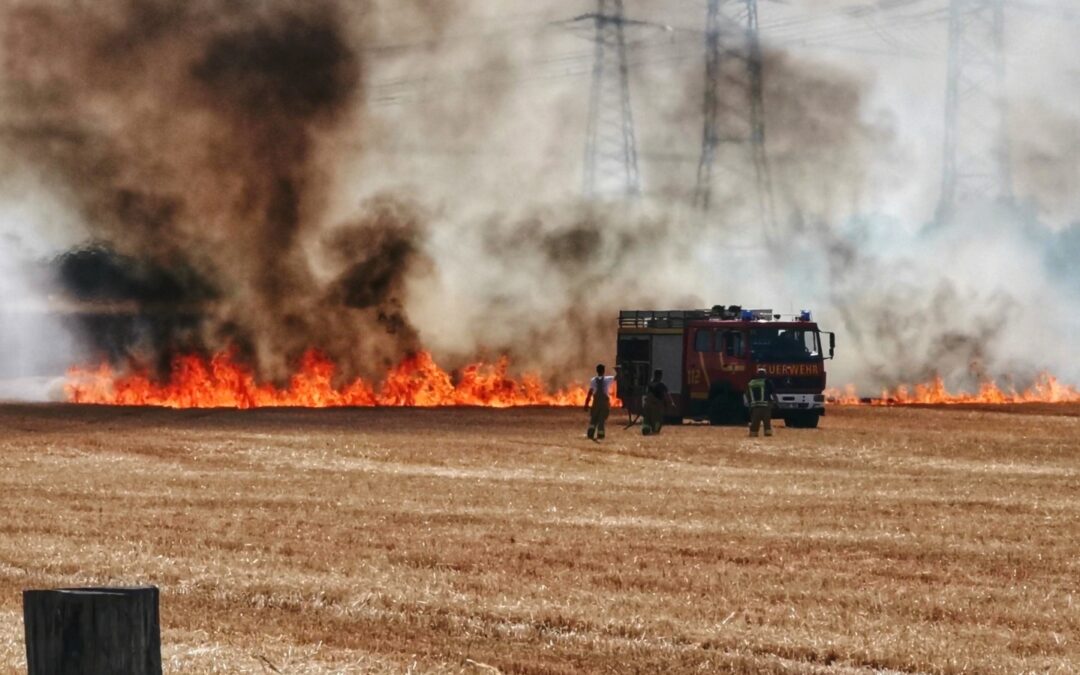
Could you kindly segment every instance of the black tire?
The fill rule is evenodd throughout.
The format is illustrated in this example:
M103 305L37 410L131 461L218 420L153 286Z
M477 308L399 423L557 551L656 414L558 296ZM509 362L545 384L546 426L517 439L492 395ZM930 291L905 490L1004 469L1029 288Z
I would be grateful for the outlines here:
M710 393L707 409L707 414L709 421L712 425L733 425L744 424L749 421L749 411L743 403L741 396L731 391L728 387L721 385L714 388Z
M786 427L794 428L817 429L821 415L815 412L793 412L787 414L784 418Z
M731 412L729 408L727 397L719 394L714 394L708 401L707 413L708 419L711 425L721 425L729 423L731 416Z

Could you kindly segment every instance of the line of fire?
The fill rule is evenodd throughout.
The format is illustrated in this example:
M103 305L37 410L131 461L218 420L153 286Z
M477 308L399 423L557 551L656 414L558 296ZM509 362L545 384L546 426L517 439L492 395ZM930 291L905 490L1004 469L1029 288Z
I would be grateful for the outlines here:
M585 377L552 387L544 373L516 373L508 357L447 370L429 352L409 354L377 381L343 379L334 360L317 350L308 350L297 360L293 374L283 383L262 382L235 348L207 354L160 350L162 363L135 365L124 356L135 341L164 341L182 331L195 331L201 319L198 307L129 303L57 303L47 308L74 329L93 337L103 362L69 368L62 394L69 403L182 408L339 407L423 407L468 406L505 408L527 406L580 407L586 399ZM836 354L837 334L820 328L809 310L783 316L771 310L718 305L706 310L624 310L618 313L615 348L617 373L615 402L633 416L640 415L649 378L660 369L675 402L664 410L668 423L703 422L720 425L744 423L749 414L745 397L747 385L761 367L777 391L773 415L793 428L816 428L830 405L910 405L1056 403L1080 401L1080 392L1045 373L1026 389L1009 390L987 381L974 393L948 391L941 378L914 385L901 385L871 397L859 396L851 385L830 386L826 365Z

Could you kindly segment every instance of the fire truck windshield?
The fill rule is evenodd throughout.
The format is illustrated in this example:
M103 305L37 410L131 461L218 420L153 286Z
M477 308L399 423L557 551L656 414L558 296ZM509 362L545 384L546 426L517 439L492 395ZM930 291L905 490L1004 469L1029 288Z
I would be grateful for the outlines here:
M753 360L760 362L788 362L815 361L821 358L820 337L818 331L793 329L769 328L760 328L750 330L750 343Z

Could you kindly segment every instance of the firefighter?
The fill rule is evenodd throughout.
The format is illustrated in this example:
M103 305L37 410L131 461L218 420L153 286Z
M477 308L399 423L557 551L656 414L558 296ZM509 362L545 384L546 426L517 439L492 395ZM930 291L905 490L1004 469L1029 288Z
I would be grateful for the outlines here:
M656 369L652 380L647 387L643 402L643 418L642 435L648 435L659 434L661 430L665 411L665 404L670 404L674 409L674 402L667 387L662 380L663 374L662 370Z
M772 436L772 427L771 423L772 405L775 398L775 393L772 383L767 377L767 372L765 368L758 368L757 377L749 382L744 399L750 410L750 418L749 437L758 437L760 425L764 424L764 432L766 437Z
M602 363L596 366L597 375L591 380L585 403L585 408L590 414L590 420L587 432L588 439L601 440L605 438L605 425L610 412L610 388L615 379L615 376L605 376L605 367Z

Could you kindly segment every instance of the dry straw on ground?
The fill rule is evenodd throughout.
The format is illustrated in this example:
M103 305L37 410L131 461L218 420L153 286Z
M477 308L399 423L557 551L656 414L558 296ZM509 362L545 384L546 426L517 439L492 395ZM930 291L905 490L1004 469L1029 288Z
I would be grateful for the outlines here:
M0 542L0 665L13 674L24 667L20 590L31 586L154 583L161 586L164 656L169 673L435 672L440 673L720 672L811 673L904 672L957 673L1078 672L1080 662L1080 407L1051 406L992 412L966 409L836 409L817 431L780 429L774 439L749 440L739 428L669 427L658 439L613 429L602 445L583 439L584 414L576 411L259 411L251 413L9 407L0 409L0 498L4 535Z

